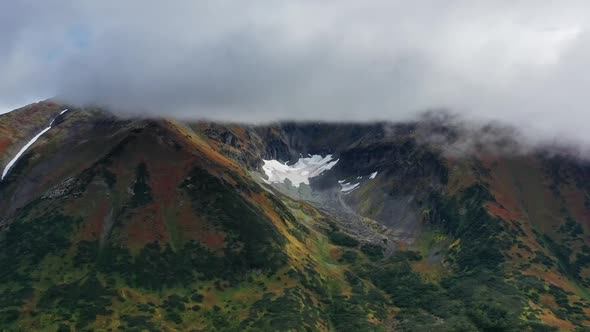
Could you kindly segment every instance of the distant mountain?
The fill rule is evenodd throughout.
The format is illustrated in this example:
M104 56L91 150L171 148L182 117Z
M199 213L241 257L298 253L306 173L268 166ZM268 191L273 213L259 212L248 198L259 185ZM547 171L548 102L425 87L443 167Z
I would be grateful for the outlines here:
M98 108L79 108L47 100L0 116L0 169L7 172L0 185L0 329L10 331L177 331L528 331L581 330L590 327L590 163L541 150L503 154L507 147L518 143L506 139L483 143L467 154L455 151L466 138L460 129L430 119L409 123L338 124L320 123L282 123L257 126L203 122L181 122L168 119L124 119Z

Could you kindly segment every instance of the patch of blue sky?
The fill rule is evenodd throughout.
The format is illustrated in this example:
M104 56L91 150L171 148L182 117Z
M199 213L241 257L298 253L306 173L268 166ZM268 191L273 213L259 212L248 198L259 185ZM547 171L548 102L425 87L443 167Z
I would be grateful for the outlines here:
M92 38L92 32L87 26L80 24L74 24L65 31L63 41L61 44L56 45L45 52L45 60L49 62L59 61L61 59L69 52L74 51L84 51L90 47Z

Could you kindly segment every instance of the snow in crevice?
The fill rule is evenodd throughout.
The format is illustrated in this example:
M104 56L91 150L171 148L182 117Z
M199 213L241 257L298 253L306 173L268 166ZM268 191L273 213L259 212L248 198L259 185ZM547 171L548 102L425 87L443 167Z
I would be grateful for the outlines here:
M350 183L342 181L343 182L339 181L339 182L341 186L341 192L345 192L346 193L350 192L359 187L360 183Z
M325 157L318 155L311 155L308 157L299 159L295 164L291 165L274 160L263 160L264 164L262 168L268 179L264 179L265 182L270 183L283 183L288 179L294 187L298 187L302 184L309 184L309 179L320 175L324 172L334 167L339 159L333 160L332 155L328 155Z
M352 183L345 179L343 180L338 180L339 186L340 184L341 190L339 190L345 194L347 194L360 187L362 181L357 183ZM379 171L375 171L369 175L369 180L375 179ZM357 176L356 179L358 180L362 180L364 176Z
M24 146L21 149L15 156L7 165L4 170L0 179L0 181L3 180L10 170L16 163L25 152L44 134L51 129L53 124L57 117L51 120L48 127L47 127L40 132L34 137ZM68 111L68 109L64 109L59 115L61 115Z

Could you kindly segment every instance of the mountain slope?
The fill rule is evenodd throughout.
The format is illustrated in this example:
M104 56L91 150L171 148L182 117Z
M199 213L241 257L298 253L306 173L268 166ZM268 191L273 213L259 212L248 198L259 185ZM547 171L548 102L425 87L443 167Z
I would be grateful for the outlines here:
M249 328L256 330L262 327L328 329L331 323L321 301L326 301L325 284L328 276L343 280L343 271L325 266L324 258L334 261L325 251L330 245L315 231L302 224L281 201L250 180L246 172L235 163L212 150L184 127L164 121L138 121L114 123L107 117L88 127L86 120L97 115L74 109L77 114L63 120L81 132L55 133L37 144L2 185L3 198L13 196L13 204L5 215L0 254L1 264L6 268L0 277L2 282L2 322L6 328L31 330L72 327L79 329L210 329ZM27 178L32 174L38 174L64 160L70 161L34 181ZM309 215L320 214L306 205L299 213L312 225L316 224ZM273 317L272 308L280 304L285 310L277 317ZM80 148L71 146L82 137L87 137ZM305 238L311 234L317 234L310 243ZM92 157L88 154L90 148L97 154ZM305 316L293 315L304 310Z
M423 140L422 134L436 131L453 138L455 129L423 123L396 124L305 124L291 123L254 126L200 122L187 123L164 119L121 119L101 109L82 109L47 101L0 117L0 127L21 131L0 130L0 140L13 142L0 156L2 168L45 122L65 107L71 109L23 155L0 184L0 266L0 326L7 330L62 330L329 331L456 330L475 331L572 330L590 325L590 262L588 165L579 160L533 153L509 156L483 152L475 155L449 156L445 144ZM309 180L309 184L269 183L262 164L274 159L290 167L301 157L330 155L337 161L332 168ZM27 129L16 124L26 116L40 123Z

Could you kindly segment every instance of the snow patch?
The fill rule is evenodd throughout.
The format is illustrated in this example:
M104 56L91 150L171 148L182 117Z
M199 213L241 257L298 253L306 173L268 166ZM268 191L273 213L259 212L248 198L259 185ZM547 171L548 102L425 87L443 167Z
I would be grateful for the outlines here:
M264 164L262 168L269 179L264 182L271 183L283 183L288 179L294 187L299 187L302 183L309 184L309 179L320 175L335 166L338 160L332 160L332 155L328 155L325 157L318 155L310 155L310 157L304 158L300 158L294 165L283 164L276 160L263 160Z
M44 129L40 132L34 137L23 147L21 149L16 155L7 165L4 170L0 179L0 181L3 180L10 170L16 163L19 159L37 140L44 134L51 129L53 124L57 117L55 117L50 121L49 126ZM68 109L64 109L59 115L61 115L68 111Z
M378 173L378 171L377 171L373 173L372 173L369 178L369 179L373 180L371 179L375 179Z
M341 192L349 192L357 188L361 184L359 183L350 184L352 183L341 182L343 183L340 183L341 187Z

